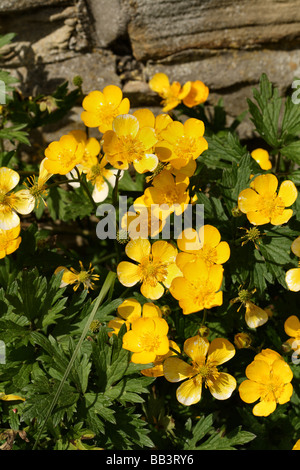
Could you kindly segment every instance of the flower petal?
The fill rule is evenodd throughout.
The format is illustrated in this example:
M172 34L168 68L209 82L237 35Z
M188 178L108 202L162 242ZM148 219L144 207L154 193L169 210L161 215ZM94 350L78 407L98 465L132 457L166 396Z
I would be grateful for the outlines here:
M238 197L238 208L239 208L241 212L246 213L256 211L257 209L258 204L260 200L260 196L252 189L251 188L247 188L240 193Z
M276 192L278 185L278 180L276 176L272 174L264 174L258 176L251 182L251 186L256 192L262 196L271 196Z
M287 335L294 337L298 336L300 332L300 321L298 317L294 315L290 316L284 323L284 329Z
M275 400L273 401L262 401L255 405L253 409L253 413L255 416L259 416L264 417L268 416L273 412L275 411L276 407L276 402Z
M118 137L127 136L137 137L136 136L139 130L139 122L137 118L132 115L128 114L123 114L125 115L120 115L116 117L113 121L112 127L114 132L116 133Z
M207 362L214 365L219 365L224 363L231 359L235 354L235 348L232 343L230 343L227 339L223 338L216 338L212 340L208 350Z
M141 305L136 299L132 298L128 299L125 299L122 303L118 308L117 311L120 316L124 319L130 322L131 322L135 319L139 318L141 315L142 309Z
M216 379L212 379L212 384L208 386L211 393L214 397L215 398L219 400L224 400L229 398L232 394L236 387L237 383L235 378L231 375L227 373L221 372L217 377Z
M178 388L176 392L176 396L178 401L182 404L188 406L199 402L201 398L202 392L202 381L196 378L189 379L182 383Z
M151 245L148 239L138 238L139 239L135 239L128 242L125 248L125 251L128 257L140 263L145 257L149 257L151 250Z
M141 159L137 159L133 161L133 165L136 171L141 174L154 171L157 166L158 162L158 158L155 154L147 153Z
M20 224L20 219L18 215L15 212L11 211L2 211L4 212L0 212L0 229L4 230L8 230L12 229L16 227Z
M131 287L135 285L136 283L140 281L140 270L138 266L132 263L125 261L123 261L118 264L117 268L117 272L118 278L121 283L122 284L127 287Z
M287 285L289 290L296 292L300 291L300 268L292 268L286 272L285 279ZM1 225L0 227L1 229Z
M293 215L293 210L291 209L285 209L282 214L271 218L271 224L276 225L281 225L287 223Z
M164 293L164 289L163 285L158 282L154 285L150 284L146 282L143 282L141 286L140 290L143 296L147 298L152 300L156 300L162 297Z
M194 362L198 363L202 363L207 354L209 346L209 341L205 338L198 335L192 337L187 339L184 343L184 351Z
M181 359L174 357L170 357L165 360L163 367L164 377L170 382L178 382L191 377L195 375L195 369L190 365Z
M262 389L260 384L251 380L245 380L240 384L239 389L239 393L242 400L246 403L252 403L256 401L261 397L261 393Z
M13 196L13 209L17 211L19 213L23 215L26 215L32 212L34 208L35 204L35 198L30 194L29 190L25 189L23 190L17 191Z
M15 171L9 168L5 167L1 167L0 170L0 190L5 194L12 190L19 182L20 178L19 174Z
M279 189L278 196L279 197L284 201L285 207L288 207L292 205L296 200L298 195L298 193L297 189L295 185L292 181L287 180L283 182L282 182Z

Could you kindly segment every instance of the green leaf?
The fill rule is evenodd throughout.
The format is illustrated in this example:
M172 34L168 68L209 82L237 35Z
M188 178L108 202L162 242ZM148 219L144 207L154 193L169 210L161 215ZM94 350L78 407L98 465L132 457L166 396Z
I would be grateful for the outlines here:
M266 74L262 73L260 81L260 86L259 90L253 88L253 97L257 104L253 101L249 99L247 100L252 122L254 123L255 129L260 135L272 148L279 148L279 118L282 105L282 100L279 95L278 89L273 86Z

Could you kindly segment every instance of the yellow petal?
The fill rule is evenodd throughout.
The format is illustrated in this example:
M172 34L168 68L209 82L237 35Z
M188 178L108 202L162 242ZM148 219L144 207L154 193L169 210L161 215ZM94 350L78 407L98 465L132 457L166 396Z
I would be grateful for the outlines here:
M262 196L271 196L276 192L278 185L278 181L276 176L272 174L263 174L265 175L260 175L255 178L252 182L251 187L258 193Z
M134 112L133 115L138 119L139 123L139 128L148 127L154 128L155 124L155 117L153 113L149 109L145 108L146 109L139 109Z
M297 189L295 185L292 181L287 180L283 182L282 182L279 189L278 196L279 197L284 201L285 207L288 207L292 205L296 200L298 195L298 193Z
M250 223L254 225L262 225L266 224L270 222L270 218L261 213L257 211L249 211L251 212L247 212L247 217Z
M295 337L299 335L300 335L300 321L298 317L294 315L290 316L284 323L284 329L287 335L292 336L290 337Z
M280 392L279 396L277 398L278 403L281 404L287 403L290 399L293 393L293 387L291 383L287 383L283 388Z
M113 85L109 85L103 88L103 94L105 98L106 104L110 104L111 106L115 108L119 106L121 102L123 95L122 91L121 90L118 86Z
M127 136L137 137L136 136L139 130L139 122L137 118L132 115L128 114L124 114L116 117L113 121L112 127L114 132L116 133L118 137Z
M300 268L292 268L286 272L285 280L289 290L296 292L300 291Z
M176 259L177 251L177 250L172 244L168 242L163 240L161 240L154 242L152 246L152 250L153 260L158 263L174 263Z
M19 226L20 222L20 218L19 217L15 212L6 210L2 212L0 210L0 229L5 230L9 230Z
M261 168L265 170L269 170L272 168L272 164L269 159L269 154L266 150L261 148L258 148L251 152L251 154L252 158L259 164Z
M166 379L170 382L178 382L191 377L195 374L195 370L192 366L180 359L176 357L170 357L165 360L163 367L163 372Z
M262 392L261 384L251 380L245 380L240 384L239 389L239 393L242 400L247 403L253 403L258 400L261 396L261 390Z
M146 364L153 363L155 360L156 356L155 352L149 351L143 351L141 352L132 354L131 360L133 363L140 364Z
M267 322L269 317L266 311L257 306L251 302L247 302L246 305L245 321L250 328L256 328L260 326L261 326Z
M215 338L211 343L208 350L207 362L216 366L224 363L231 359L235 354L235 349L232 343L230 343L227 339L223 338Z
M197 139L203 136L204 134L205 129L204 124L201 120L193 118L190 118L185 121L184 126L184 131L185 135Z
M184 230L179 236L177 240L177 245L180 250L189 252L192 251L196 251L202 248L202 244L199 239L199 237L196 231L196 230L191 227Z
M202 392L202 381L196 378L189 379L182 383L178 388L176 392L176 396L178 401L182 404L188 406L199 402L201 398Z
M140 281L140 271L138 266L132 263L125 261L123 261L118 264L117 268L117 272L118 278L121 283L122 284L127 287L131 287L135 285L136 283Z
M137 238L139 239L132 240L128 242L125 248L125 251L128 257L140 263L145 257L149 257L151 250L151 245L148 239Z
M17 211L19 213L25 215L30 213L33 211L35 204L35 198L31 195L29 190L25 189L23 190L17 191L13 196L13 209Z
M224 241L223 241L216 247L217 259L215 260L216 264L222 264L226 262L230 257L230 248L228 243Z
M158 164L158 159L156 155L155 154L147 153L149 154L145 154L142 158L138 160L138 159L134 160L133 164L136 171L141 174L148 172L153 172L156 168Z
M294 254L299 257L300 257L300 236L298 237L292 242L291 249Z
M163 285L158 282L154 285L150 284L146 282L143 282L141 286L140 290L143 296L147 298L152 300L156 300L162 297L164 293L164 289Z
M273 401L262 401L255 405L253 409L253 414L256 416L264 417L268 416L275 411L276 407L276 402L275 400Z
M19 174L15 171L9 168L5 167L1 167L0 170L0 191L4 193L5 194L12 190L19 182L20 178Z
M271 217L271 224L276 225L281 225L287 223L293 215L293 210L291 209L285 209L281 215L273 217Z
M279 359L274 361L272 365L273 375L278 377L279 378L281 382L286 384L292 381L293 377L293 373L289 365L282 359Z
M143 317L148 318L157 317L161 317L162 315L160 308L158 306L151 302L146 302L143 306L143 314L142 312Z
M105 100L104 96L102 92L97 90L93 90L95 91L90 92L84 99L82 103L83 108L87 111L90 112L96 112L99 105L101 105L105 104Z
M253 381L264 384L268 383L270 375L270 367L271 367L266 361L262 360L254 360L247 366L246 370L246 374L247 378Z
M155 92L159 94L164 96L168 91L170 84L169 80L166 74L162 73L156 73L151 79L149 82L149 87Z
M131 322L135 319L139 318L141 315L142 309L141 305L136 299L132 298L129 299L125 299L122 303L118 308L117 310L119 315L124 319L130 322Z
M235 378L231 375L227 373L221 372L217 377L216 379L212 379L212 384L209 385L209 389L211 393L214 397L215 398L219 400L223 400L228 399L236 388L237 383Z
M238 197L238 208L239 208L241 212L246 213L256 211L260 200L260 196L252 189L251 188L247 188L240 193Z
M192 337L187 339L184 343L184 351L194 362L198 363L202 363L207 354L209 346L209 341L205 338L198 335Z
M177 265L176 263L170 263L167 268L167 276L164 280L163 283L167 289L168 288L170 287L173 280L177 277L182 276L182 273L180 269Z

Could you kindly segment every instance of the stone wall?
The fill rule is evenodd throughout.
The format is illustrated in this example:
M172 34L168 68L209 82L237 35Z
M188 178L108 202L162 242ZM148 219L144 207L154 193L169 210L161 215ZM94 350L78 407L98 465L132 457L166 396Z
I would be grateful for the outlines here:
M147 85L149 78L156 72L163 71L173 80L185 81L200 79L210 87L209 103L214 104L222 95L227 110L233 118L246 108L246 98L251 95L251 89L258 84L261 73L265 72L284 94L295 77L300 77L300 15L299 0L196 0L0 0L0 34L14 32L17 36L12 44L5 47L0 58L0 67L13 70L20 80L20 85L24 93L53 92L57 85L79 74L84 78L83 88L86 93L112 83L122 86L124 93L131 99L132 107L145 106L156 107L159 101ZM250 131L243 128L245 136Z

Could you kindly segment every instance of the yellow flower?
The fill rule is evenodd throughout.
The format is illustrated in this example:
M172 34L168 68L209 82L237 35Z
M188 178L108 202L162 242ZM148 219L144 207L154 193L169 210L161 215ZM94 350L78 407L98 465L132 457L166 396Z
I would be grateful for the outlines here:
M280 225L289 221L293 214L293 210L284 208L291 206L295 201L298 195L296 187L292 181L287 180L282 183L277 194L278 181L275 175L271 174L264 174L256 177L251 183L251 187L246 189L241 192L238 198L238 204L239 210L247 215L248 221L254 225L261 225L269 223L273 225Z
M167 321L159 317L146 318L142 317L133 321L130 330L123 335L123 348L133 352L131 359L132 363L146 364L154 362L157 356L159 356L167 354L169 350L169 341L167 336L169 327Z
M126 170L131 163L139 174L154 170L158 163L158 159L156 155L151 152L157 140L154 129L150 127L144 127L140 128L138 119L134 115L125 114L115 118L112 125L112 129L104 133L103 140L103 148L107 161L115 168Z
M81 270L77 271L73 268L68 269L68 267L60 266L55 270L54 274L58 274L63 271L60 287L65 287L68 285L74 285L73 289L75 292L82 283L85 290L93 289L94 285L93 281L99 279L99 275L93 274L94 268L91 268L91 263L88 270L85 270L81 261L79 262Z
M259 165L263 170L270 170L272 167L272 162L271 164L269 153L265 150L261 148L257 148L251 152L251 156Z
M171 172L167 170L163 170L158 175L153 178L153 181L151 186L145 189L144 194L144 201L147 206L157 205L151 209L153 209L153 214L159 217L160 213L163 220L164 219L174 212L177 216L181 214L185 211L190 200L189 193L187 189L189 184L189 179L187 178L178 176L174 178Z
M174 298L176 298L185 315L203 310L205 308L209 309L223 304L223 294L220 290L223 278L223 269L222 265L214 265L210 267L207 266L204 260L199 259L196 261L185 265L182 270L182 276L177 277L173 280L170 288L170 292Z
M203 137L205 129L203 121L193 118L189 118L183 123L176 121L172 122L163 130L162 130L160 135L163 140L158 143L155 148L155 151L160 161L166 163L170 163L174 168L178 170L184 167L192 160L196 160L201 155L203 151L207 150L208 146L206 139Z
M293 315L289 317L288 317L284 324L284 328L285 332L290 338L286 341L294 351L296 351L300 350L300 321L298 317L294 315Z
M24 215L29 214L34 208L35 204L35 200L28 189L20 190L14 193L11 192L13 188L18 185L20 178L19 174L10 168L2 167L0 169L0 230L9 230L17 227L20 223L20 219L17 213Z
M137 264L126 261L120 262L117 268L117 274L120 282L127 287L131 287L141 281L141 286L140 291L145 297L152 300L159 299L164 293L165 287L169 288L173 279L181 273L175 262L177 250L171 243L161 240L154 242L152 247L148 239L139 238L131 241L125 246L125 251L128 257L137 262Z
M181 270L188 262L192 262L198 259L203 259L208 267L209 267L215 264L223 264L230 258L230 248L227 242L221 240L221 236L219 230L211 225L208 224L201 226L198 232L192 228L185 229L177 239L177 245L181 252L177 255L176 262Z
M185 380L177 389L176 394L178 401L184 405L188 406L199 402L202 395L202 386L208 387L213 397L219 400L229 399L236 387L236 380L232 375L223 372L219 372L217 367L231 359L235 354L235 348L229 341L223 338L215 338L211 343L205 338L198 335L186 340L184 344L184 352L192 361L192 365L177 357L171 357L166 359L164 363L163 370L165 378L171 382L179 382Z
M182 99L184 105L190 108L198 105L205 102L208 98L209 94L209 89L202 81L198 80L191 82L191 88L187 96Z
M124 323L128 331L131 325L136 319L141 318L162 317L162 313L159 307L151 302L147 302L142 306L137 300L133 298L128 299L124 300L117 310L117 317L109 321L108 327L113 329L113 332L109 332L108 334L110 337L113 333L117 335Z
M17 250L21 242L21 237L19 236L20 232L20 225L17 225L19 226L12 228L14 229L4 230L0 229L0 259L1 259Z
M290 382L293 378L293 374L289 366L277 352L267 349L256 355L252 363L249 364L246 369L246 375L247 379L243 381L239 387L239 393L242 400L247 403L253 403L259 400L253 409L254 416L268 416L275 411L277 404L283 404L289 401L293 392L293 388Z
M117 86L113 85L109 85L104 87L103 91L96 90L89 93L84 99L82 105L84 110L81 114L81 119L87 127L98 127L99 131L102 133L112 129L112 123L115 117L121 114L128 114L130 107L130 103L128 98L123 98L122 90Z
M299 265L297 268L293 268L289 269L286 273L285 280L289 290L296 292L300 291L300 259L299 261ZM291 247L292 252L299 258L300 258L300 236L299 236L292 242Z
M153 360L154 364L153 367L146 369L141 370L141 372L144 376L153 377L159 377L164 375L163 370L163 365L165 360L169 357L176 355L176 350L178 354L179 352L180 354L180 349L178 345L173 341L169 339L169 348L173 348L166 353L168 354L161 355L157 355L154 361Z
M190 91L191 87L191 82L186 82L183 86L177 81L173 81L171 85L167 75L163 73L158 73L153 76L149 82L149 86L151 90L155 92L162 98L163 110L166 112L176 107L187 96Z
M44 167L49 173L65 175L71 171L74 167L80 163L83 157L84 153L84 145L80 138L78 141L77 138L71 134L60 137L59 141L54 141L49 144L45 151Z

